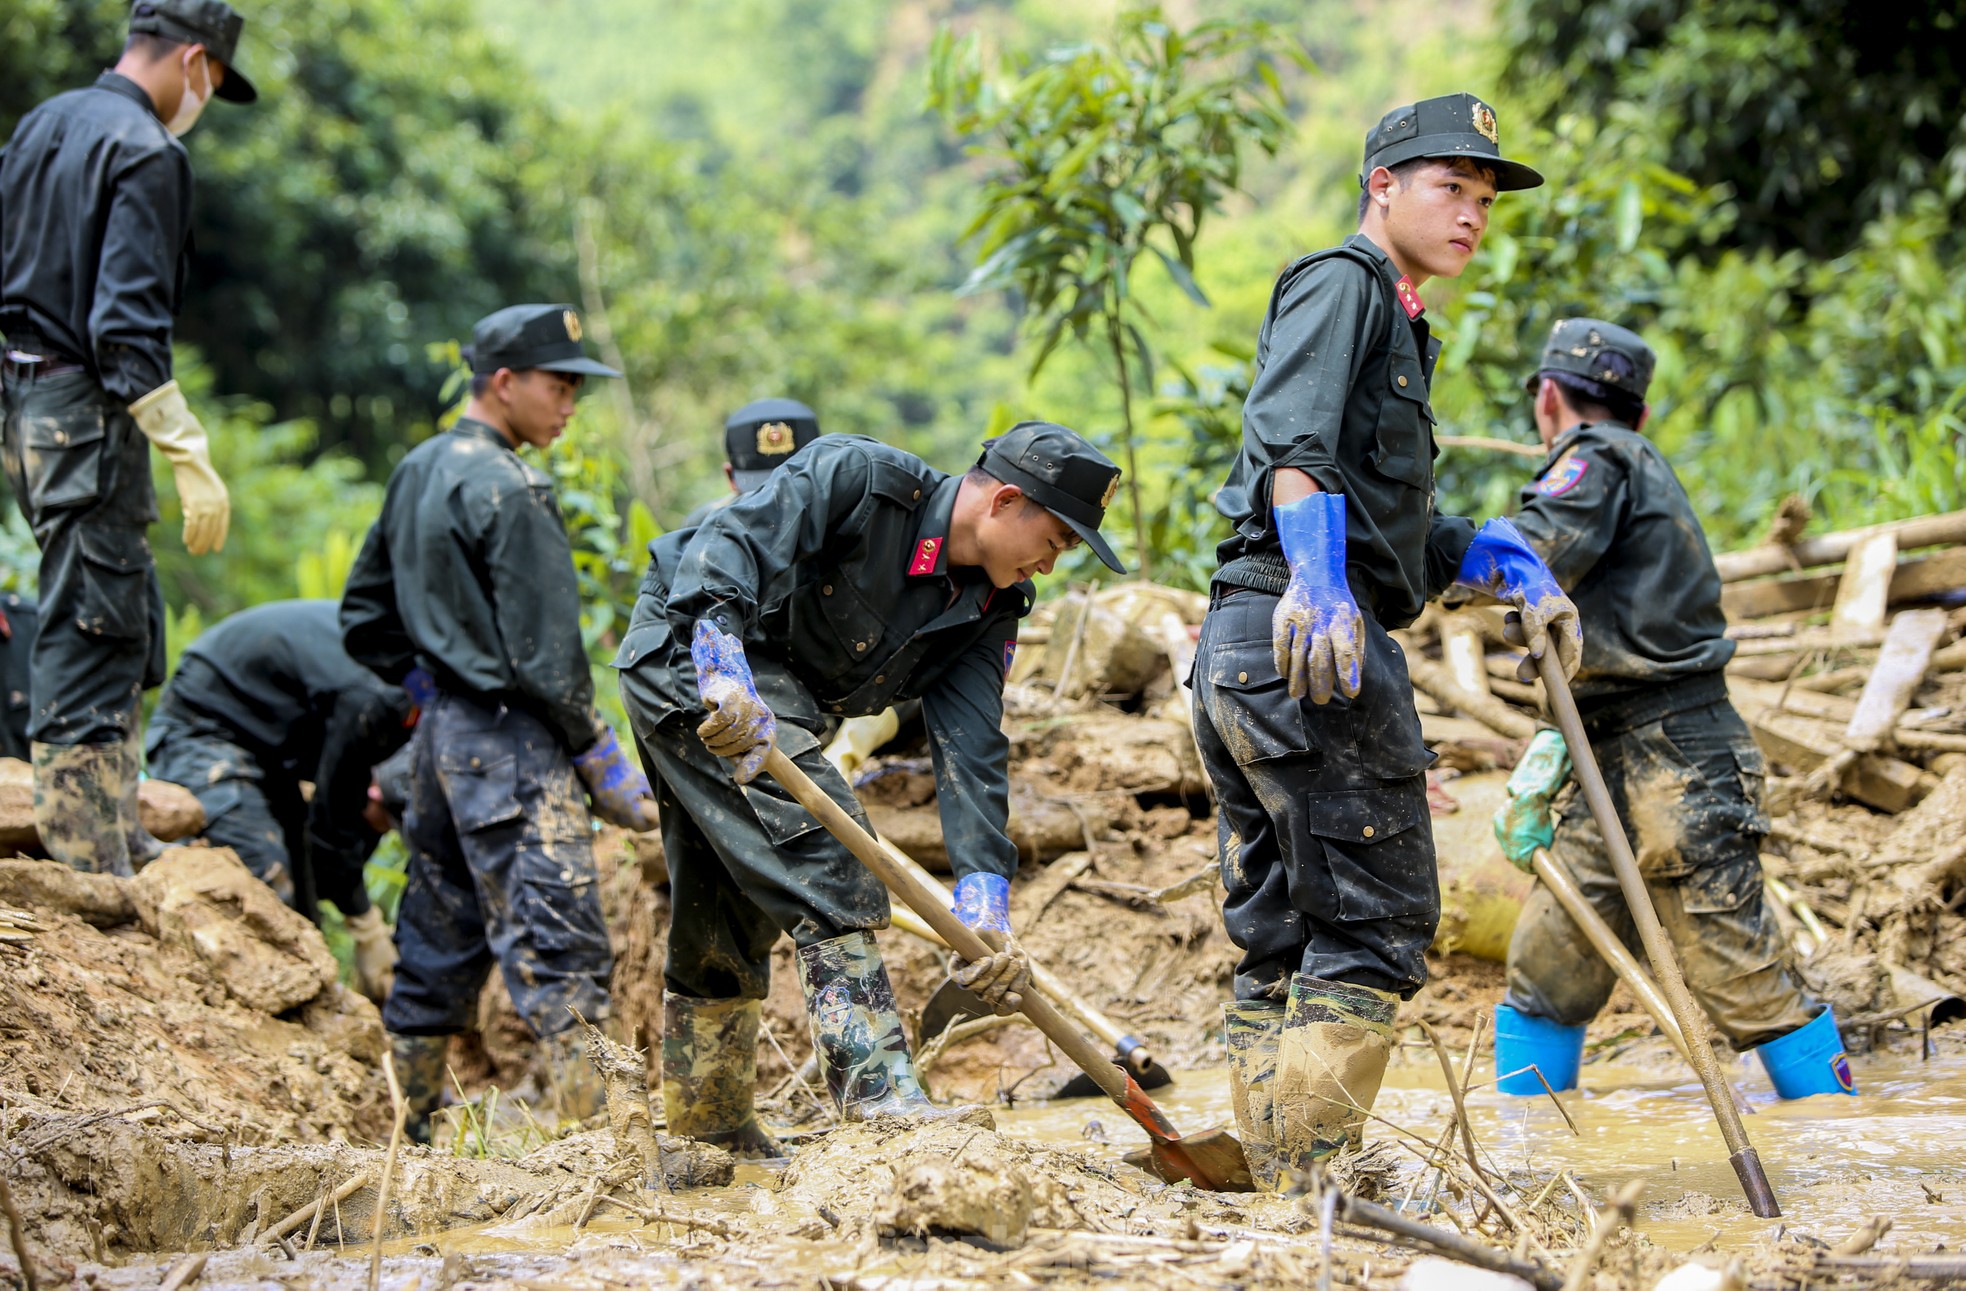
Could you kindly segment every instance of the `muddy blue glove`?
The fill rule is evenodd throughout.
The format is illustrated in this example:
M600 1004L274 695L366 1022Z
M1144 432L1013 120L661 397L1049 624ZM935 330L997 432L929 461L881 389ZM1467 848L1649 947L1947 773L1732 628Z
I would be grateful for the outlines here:
M775 716L760 697L740 639L722 631L707 620L696 621L691 650L700 695L710 714L696 731L712 754L738 762L732 776L739 785L750 783L762 770L764 762L775 744Z
M625 753L611 727L596 714L594 721L598 737L592 746L571 760L587 788L594 813L612 824L638 832L646 832L657 828L657 812L651 786L645 774Z
M1274 521L1290 572L1289 582L1273 616L1273 646L1277 671L1287 682L1290 696L1302 699L1307 693L1314 703L1327 704L1335 693L1351 699L1360 691L1364 636L1363 619L1346 577L1346 501L1343 495L1320 492L1273 509Z
M966 961L958 955L951 966L951 979L986 1000L1000 1017L1018 1013L1029 985L1030 969L1028 960L1012 933L1009 917L1009 881L1003 876L982 872L965 875L955 887L953 911L965 926L977 931L996 952L983 960Z
M1456 575L1455 585L1482 592L1517 608L1529 657L1518 667L1518 676L1524 683L1536 679L1535 663L1553 643L1566 678L1574 678L1580 664L1582 637L1577 609L1558 584L1548 567L1513 524L1504 518L1489 519L1476 534Z
M1505 855L1522 872L1534 874L1534 850L1551 848L1554 840L1553 800L1569 778L1571 766L1565 741L1558 732L1544 728L1535 734L1506 784L1508 799L1493 817L1494 831Z
M431 673L420 667L413 667L404 678L402 687L419 710L428 711L438 695L438 689Z

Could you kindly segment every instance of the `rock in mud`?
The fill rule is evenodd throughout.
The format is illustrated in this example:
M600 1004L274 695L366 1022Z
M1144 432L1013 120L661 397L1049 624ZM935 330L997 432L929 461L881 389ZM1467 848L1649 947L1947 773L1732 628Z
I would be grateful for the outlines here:
M1031 1182L1021 1169L999 1149L1000 1139L987 1144L973 1143L959 1160L927 1160L905 1166L895 1177L886 1208L877 1217L883 1231L917 1236L942 1235L974 1235L1006 1248L1023 1244L1031 1219Z
M135 920L137 914L127 882L115 876L83 873L56 862L31 859L0 859L0 904L43 911L56 910L70 913L97 927L110 927Z
M231 996L249 1007L278 1015L307 1003L336 984L337 966L316 926L283 903L270 888L253 876L229 849L177 848L168 850L129 884L139 918L161 942L183 948L201 960Z

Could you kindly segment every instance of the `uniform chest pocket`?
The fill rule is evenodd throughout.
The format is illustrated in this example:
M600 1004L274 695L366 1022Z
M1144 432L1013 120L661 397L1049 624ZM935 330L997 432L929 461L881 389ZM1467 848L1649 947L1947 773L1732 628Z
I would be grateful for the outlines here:
M523 813L517 794L517 756L497 742L465 739L438 754L438 775L456 827L460 833L473 833L518 820Z
M885 626L884 622L840 570L828 570L818 581L820 616L825 626L823 644L837 648L837 659L816 661L827 674L835 676L858 663L877 656Z
M89 404L22 416L20 424L23 442L23 467L30 505L35 514L92 504L100 497L106 427L103 411L99 405Z
M1382 404L1370 464L1380 475L1430 492L1433 486L1434 424L1426 382L1417 356L1395 353L1388 367L1388 388Z

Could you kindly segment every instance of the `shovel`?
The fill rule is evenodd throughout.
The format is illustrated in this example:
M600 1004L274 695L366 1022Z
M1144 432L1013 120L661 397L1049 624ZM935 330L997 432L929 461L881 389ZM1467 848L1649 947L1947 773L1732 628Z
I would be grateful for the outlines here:
M1166 1182L1186 1180L1215 1191L1252 1191L1254 1186L1243 1145L1225 1130L1211 1130L1185 1139L1130 1074L1113 1064L1088 1039L1078 1032L1040 991L1024 992L1022 1011L1025 1017L1087 1074L1123 1111L1145 1130L1151 1140L1150 1167ZM892 860L875 839L775 746L763 766L789 793L962 958L975 961L994 953L976 932L964 925L930 888Z
M1155 1061L1144 1042L1124 1030L1044 967L1031 964L1031 983L1114 1051L1113 1061L1129 1069L1143 1089L1152 1090L1172 1083L1172 1076ZM916 1042L923 1043L965 1017L980 1017L993 1011L978 995L952 980L945 980L923 1007ZM932 875L885 837L876 840L888 856L949 907L953 900ZM932 928L906 908L892 912L893 927L933 944L945 945ZM1099 1096L1103 1091L1081 1072L1058 1090L1054 1098Z
M1780 1217L1780 1207L1713 1055L1705 1018L1691 997L1585 733L1576 705L1554 649L1546 649L1536 662L1551 709L1566 743L1578 782L1605 841L1612 864L1656 980L1666 996L1688 1055L1700 1078L1730 1155L1729 1159L1754 1215L1763 1218Z

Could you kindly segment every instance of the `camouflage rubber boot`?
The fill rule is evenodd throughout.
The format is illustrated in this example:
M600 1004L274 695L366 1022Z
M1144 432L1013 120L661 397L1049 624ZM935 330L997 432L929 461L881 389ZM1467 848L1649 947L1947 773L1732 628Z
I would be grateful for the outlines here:
M549 1089L561 1123L579 1124L606 1110L606 1089L604 1080L586 1054L586 1027L576 1024L541 1041ZM599 1024L613 1037L614 1030L605 1019Z
M1223 1006L1232 1098L1239 1133L1249 1161L1252 1178L1260 1191L1277 1191L1280 1177L1274 1119L1274 1095L1279 1039L1285 1012L1284 1002L1272 1000L1231 1001Z
M34 810L37 829L48 855L78 871L129 876L134 874L121 818L126 762L121 744L51 745L35 742L31 750L34 773Z
M134 727L120 747L123 755L124 775L122 798L119 804L119 815L126 838L127 851L133 870L139 871L162 855L166 845L150 834L140 821L139 792L144 762L141 730Z
M939 1114L919 1084L884 962L872 934L860 930L799 949L801 978L820 1067L844 1121L853 1122L891 1114Z
M1392 1024L1400 1004L1397 996L1366 987L1327 981L1300 973L1292 979L1278 1043L1274 1111L1280 1168L1301 1171L1361 1141L1364 1122L1380 1090L1394 1038Z
M664 1031L662 1045L662 1095L668 1132L722 1147L741 1157L774 1157L781 1154L778 1145L759 1123L754 1106L761 1001L742 999L711 1000L666 993L664 1001Z
M447 1082L448 1036L417 1036L390 1033L391 1052L397 1080L408 1106L404 1133L415 1142L428 1145L432 1137L432 1118L441 1103Z

